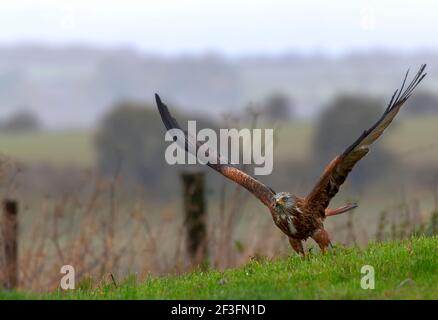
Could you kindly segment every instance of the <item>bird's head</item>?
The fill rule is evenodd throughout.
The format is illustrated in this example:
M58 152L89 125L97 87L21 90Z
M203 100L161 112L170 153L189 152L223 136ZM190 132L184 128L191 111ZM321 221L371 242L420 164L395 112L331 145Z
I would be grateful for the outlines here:
M295 198L289 193L285 192L282 192L275 194L274 198L275 200L275 206L278 208L282 208L291 209L295 204Z

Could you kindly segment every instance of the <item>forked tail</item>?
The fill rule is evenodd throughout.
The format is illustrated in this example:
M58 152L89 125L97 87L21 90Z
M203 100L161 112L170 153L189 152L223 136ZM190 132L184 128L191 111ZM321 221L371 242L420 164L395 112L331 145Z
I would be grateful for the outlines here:
M355 203L351 204L348 204L344 206L335 209L327 208L325 211L325 216L327 217L336 215L341 214L353 209L357 208L359 206Z

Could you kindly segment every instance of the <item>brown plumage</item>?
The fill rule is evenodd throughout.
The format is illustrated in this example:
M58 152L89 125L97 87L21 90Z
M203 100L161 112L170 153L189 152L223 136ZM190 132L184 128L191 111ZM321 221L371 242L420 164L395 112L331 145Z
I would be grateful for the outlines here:
M400 89L395 91L389 104L380 119L368 130L364 131L360 137L341 154L333 159L326 168L319 180L307 197L299 197L287 192L276 193L270 188L248 174L229 164L221 164L218 159L217 164L207 163L207 165L231 180L241 185L254 195L265 205L269 208L274 222L281 231L289 237L290 244L296 252L304 254L302 241L310 237L314 239L324 252L331 244L328 234L325 230L323 224L326 217L341 214L357 207L357 204L351 204L335 209L328 208L330 201L337 193L356 163L369 152L369 146L378 139L394 118L400 109L411 95L416 87L426 75L424 72L426 65L422 65L410 84L405 89L408 71ZM162 119L167 129L180 129L179 124L170 114L166 105L162 103L159 96L155 95L158 108ZM186 134L186 141L185 145L186 151L190 150L188 146L190 142Z

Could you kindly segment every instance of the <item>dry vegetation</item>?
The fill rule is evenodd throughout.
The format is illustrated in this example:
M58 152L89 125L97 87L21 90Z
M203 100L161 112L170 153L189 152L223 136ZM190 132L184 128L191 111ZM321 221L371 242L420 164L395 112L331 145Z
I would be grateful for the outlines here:
M185 249L185 232L181 213L168 208L155 209L140 197L130 196L128 202L124 200L123 181L116 176L110 180L88 175L88 183L81 191L68 193L56 199L47 198L36 207L22 207L20 214L19 289L29 291L53 291L59 286L61 266L67 264L74 265L77 279L93 278L94 285L99 285L99 281L120 281L130 274L135 274L140 281L149 275L179 274L193 269ZM258 219L267 216L262 207L253 209L248 193L236 186L230 187L224 183L221 190L217 213L209 216L208 227L210 266L221 270L246 264L251 260L290 254L286 242L269 219ZM438 221L437 206L433 214L420 211L418 205L405 203L392 211L385 211L380 214L378 226L371 238L379 240L404 239L416 233L431 235L437 233ZM342 223L332 224L330 229L339 242L346 244L362 244L370 238L360 233L361 226L354 223L354 215L350 215ZM11 161L4 172L3 180L8 182L2 186L6 196L14 194L14 180L18 170ZM423 219L430 216L430 220Z

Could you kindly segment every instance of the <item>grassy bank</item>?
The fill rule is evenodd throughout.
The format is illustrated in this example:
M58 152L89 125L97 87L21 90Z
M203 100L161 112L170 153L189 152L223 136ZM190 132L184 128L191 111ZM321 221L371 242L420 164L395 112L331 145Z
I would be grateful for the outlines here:
M429 299L438 299L438 237L426 238L422 237L399 242L373 243L365 249L336 247L329 254L323 255L318 253L310 254L306 259L294 255L272 261L254 261L241 268L224 271L195 272L188 275L151 278L138 283L132 276L117 286L109 282L92 288L84 280L74 291L66 292L61 291L40 295L21 293L0 293L0 298L71 299L412 299L422 298ZM361 268L365 265L373 266L375 271L375 290L365 290L361 288Z

